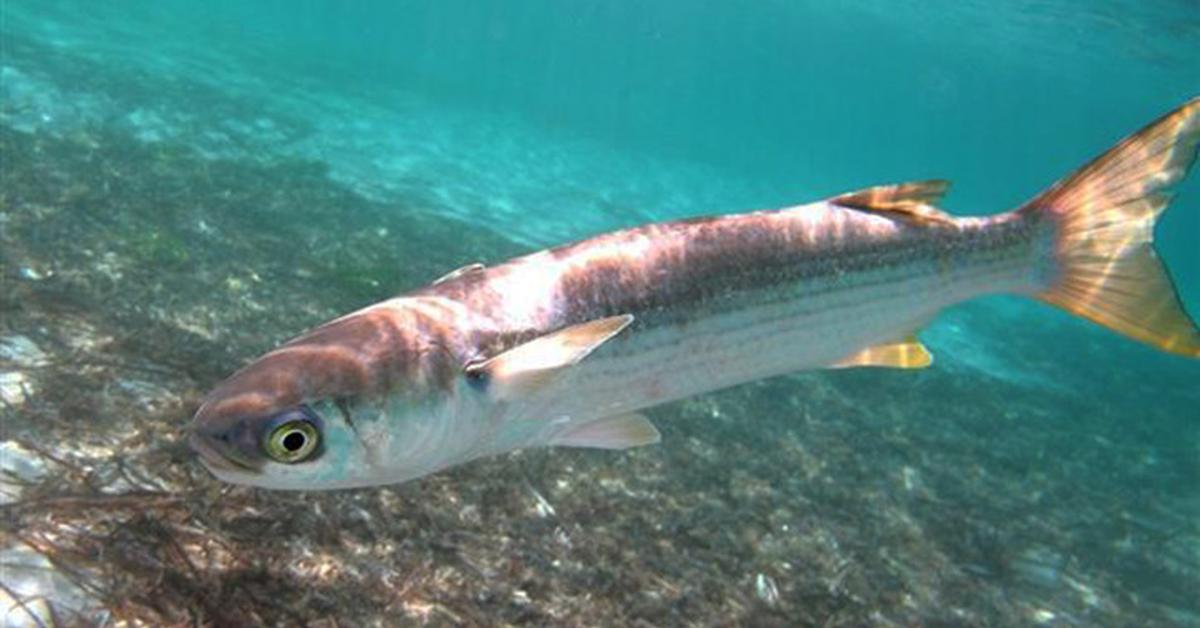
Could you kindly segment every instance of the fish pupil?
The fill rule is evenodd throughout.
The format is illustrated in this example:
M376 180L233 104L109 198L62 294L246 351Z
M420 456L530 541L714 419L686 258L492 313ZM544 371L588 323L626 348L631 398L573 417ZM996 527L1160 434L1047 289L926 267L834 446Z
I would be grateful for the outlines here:
M282 444L285 449L290 452L295 452L300 450L306 444L307 438L301 431L293 431L285 435L282 440Z

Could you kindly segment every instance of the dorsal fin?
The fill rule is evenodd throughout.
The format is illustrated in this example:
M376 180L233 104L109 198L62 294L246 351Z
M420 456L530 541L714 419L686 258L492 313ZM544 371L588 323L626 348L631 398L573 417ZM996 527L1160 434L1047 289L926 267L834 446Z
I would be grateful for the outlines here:
M949 187L949 182L945 180L928 180L873 187L830 198L829 202L844 207L877 214L916 225L953 224L954 217L934 207Z
M456 269L440 277L432 282L431 285L437 285L457 278L466 274L484 270L485 266L481 263L472 263Z

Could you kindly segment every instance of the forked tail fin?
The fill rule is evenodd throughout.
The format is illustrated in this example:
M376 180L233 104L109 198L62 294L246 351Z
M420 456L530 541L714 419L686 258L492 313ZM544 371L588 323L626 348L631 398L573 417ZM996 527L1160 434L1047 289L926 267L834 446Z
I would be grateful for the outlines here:
M1054 235L1047 286L1036 297L1163 351L1200 358L1200 331L1185 311L1168 274L1153 248L1154 224L1170 202L1170 187L1182 180L1195 159L1200 138L1200 98L1196 98L1130 136L1099 157L1026 203L1018 212L1050 223Z

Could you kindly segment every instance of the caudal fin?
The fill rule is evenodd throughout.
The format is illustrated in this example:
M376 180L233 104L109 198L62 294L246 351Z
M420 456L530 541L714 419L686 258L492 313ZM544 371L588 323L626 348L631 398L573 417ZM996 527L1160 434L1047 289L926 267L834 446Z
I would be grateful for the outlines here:
M1200 331L1184 310L1170 278L1153 247L1154 224L1170 202L1170 187L1183 179L1196 157L1200 134L1200 98L1195 98L1134 134L1024 205L1019 211L1036 220L1045 220L1053 227L1053 262L1048 273L1048 287L1037 294L1038 298L1159 349L1187 356L1200 357Z

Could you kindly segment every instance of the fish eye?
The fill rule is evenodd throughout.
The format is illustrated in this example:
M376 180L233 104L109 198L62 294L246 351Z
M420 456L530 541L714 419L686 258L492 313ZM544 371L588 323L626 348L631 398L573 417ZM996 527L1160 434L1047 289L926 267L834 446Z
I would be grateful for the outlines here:
M273 459L282 463L296 463L305 460L316 450L320 440L320 436L316 426L306 420L292 420L281 424L270 432L265 442L266 453Z

